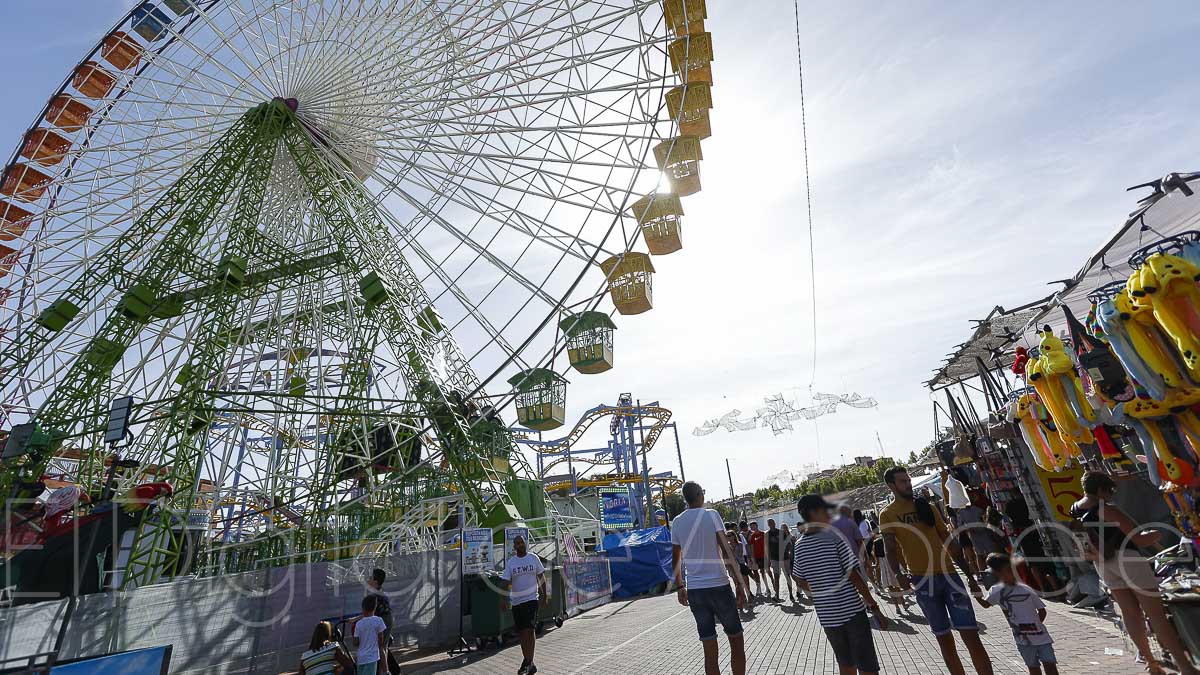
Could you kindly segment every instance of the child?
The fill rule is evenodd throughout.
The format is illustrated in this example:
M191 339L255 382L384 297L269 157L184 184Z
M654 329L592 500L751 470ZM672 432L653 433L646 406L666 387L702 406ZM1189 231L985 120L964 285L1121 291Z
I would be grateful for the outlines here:
M1041 675L1044 667L1046 675L1058 675L1052 639L1044 625L1047 611L1043 602L1032 588L1016 580L1010 557L1001 553L991 553L986 560L986 564L998 582L990 589L986 600L980 595L975 597L984 609L996 604L1000 606L1012 628L1018 649L1029 670L1030 675Z
M362 601L362 615L354 620L353 629L354 644L357 648L357 675L386 675L385 661L381 658L386 649L385 642L386 625L382 619L374 614L378 605L378 596L369 593Z

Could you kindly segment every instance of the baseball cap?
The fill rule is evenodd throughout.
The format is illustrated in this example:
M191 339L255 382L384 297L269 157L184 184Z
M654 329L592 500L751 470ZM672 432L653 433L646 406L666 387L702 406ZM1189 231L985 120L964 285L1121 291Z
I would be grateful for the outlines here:
M800 515L807 520L806 515L812 511L818 509L833 509L837 506L825 500L820 494L809 494L801 497L797 503L797 509Z

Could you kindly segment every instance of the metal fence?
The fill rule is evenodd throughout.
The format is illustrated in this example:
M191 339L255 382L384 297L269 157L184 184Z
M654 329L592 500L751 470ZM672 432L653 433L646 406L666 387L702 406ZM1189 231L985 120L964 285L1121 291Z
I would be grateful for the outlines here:
M393 634L396 646L436 646L455 640L459 630L461 574L458 550L399 554L379 558L305 564L213 578L187 579L121 592L106 592L81 598L59 658L66 659L166 644L173 645L172 674L269 673L295 669L317 621L357 615L371 569L378 567L389 573L385 587L395 619ZM0 661L51 651L66 604L64 600L0 609Z

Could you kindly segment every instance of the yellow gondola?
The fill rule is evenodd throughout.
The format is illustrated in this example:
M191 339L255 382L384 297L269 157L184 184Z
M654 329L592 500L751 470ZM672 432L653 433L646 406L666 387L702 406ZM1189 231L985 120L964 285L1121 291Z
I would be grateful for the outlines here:
M665 255L681 249L681 224L683 213L681 202L678 195L669 193L653 193L643 197L633 204L629 210L637 220L650 253L654 255Z
M613 303L619 312L624 315L638 314L652 309L652 279L654 268L648 254L630 251L620 256L614 256L600 263L608 279L608 286Z
M699 162L703 158L699 138L695 136L681 136L660 142L655 146L654 151L658 167L666 173L674 193L679 196L688 196L699 192L701 188Z

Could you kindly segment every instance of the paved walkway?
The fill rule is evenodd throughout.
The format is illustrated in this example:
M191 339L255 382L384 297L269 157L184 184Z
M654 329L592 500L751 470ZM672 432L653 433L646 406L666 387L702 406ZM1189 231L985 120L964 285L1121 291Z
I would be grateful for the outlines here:
M658 675L703 674L701 654L690 610L679 605L673 595L612 603L569 620L561 629L551 630L537 642L537 664L542 675L564 675L579 673ZM749 673L767 675L836 673L834 659L810 605L801 612L787 602L780 604L760 604L751 615L744 616ZM1118 675L1145 673L1134 661L1131 650L1111 621L1095 613L1049 602L1048 628L1055 639L1061 673L1100 673ZM914 606L914 614L900 616L901 622L886 633L874 632L883 672L917 675L945 672L933 637ZM404 664L401 671L410 675L441 673L472 675L515 673L521 661L519 647L509 646L500 651L490 650L452 659L443 654ZM983 627L982 638L992 656L996 675L1027 675L1001 610L975 608ZM728 673L728 644L720 637L723 672ZM1124 651L1122 655L1105 655L1106 648ZM960 654L967 663L965 648L960 645ZM891 607L887 615L896 616Z

